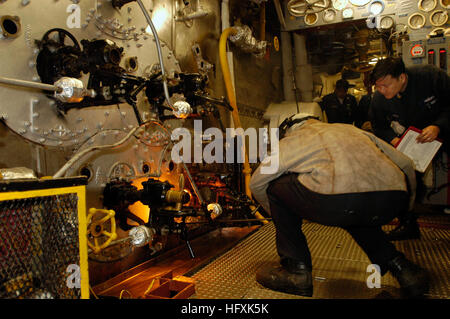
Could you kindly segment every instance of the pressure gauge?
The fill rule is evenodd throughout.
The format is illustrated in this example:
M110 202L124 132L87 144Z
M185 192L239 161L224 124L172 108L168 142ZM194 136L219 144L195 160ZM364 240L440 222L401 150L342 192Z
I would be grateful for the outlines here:
M423 27L425 25L426 21L426 20L424 15L420 13L414 13L409 17L408 22L408 24L411 29L419 29Z
M450 0L440 0L440 5L444 8L446 9L450 9Z
M337 15L336 11L333 9L329 8L325 10L323 14L323 20L328 23L334 21Z
M384 9L384 3L380 0L374 0L369 6L369 13L376 16L377 15L381 14Z
M348 0L332 0L332 4L334 9L339 10L339 11L343 9L347 6L348 2Z
M385 30L387 29L391 29L394 25L394 18L393 20L392 16L383 16L380 20L380 28Z
M329 5L329 0L290 0L287 4L287 8L289 12L292 16L304 16L310 13L315 13L320 12L326 9Z
M446 11L441 10L437 10L430 15L430 21L433 26L441 26L445 24L448 20L448 12Z
M437 0L420 0L418 3L418 8L423 11L427 12L431 11L435 8L437 4Z
M351 4L353 4L355 6L363 6L369 3L372 0L349 0Z
M306 15L305 14L304 20L305 24L310 25L314 25L318 20L318 14L316 13L310 13Z
M342 18L344 19L348 19L353 18L353 9L351 8L347 8L342 11Z

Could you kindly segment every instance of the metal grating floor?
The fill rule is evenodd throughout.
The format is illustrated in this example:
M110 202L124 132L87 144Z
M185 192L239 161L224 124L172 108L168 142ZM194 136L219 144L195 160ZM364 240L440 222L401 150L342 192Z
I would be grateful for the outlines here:
M370 263L369 259L346 231L337 227L328 227L310 222L305 222L302 227L308 241L312 257L314 294L312 298L362 299L394 299L401 298L399 284L389 272L381 278L381 288L368 288L366 282L367 278L371 273L366 272L367 267ZM191 297L198 299L303 299L308 298L269 290L258 284L255 279L255 275L258 268L265 263L278 263L279 259L275 246L275 226L270 222L207 265L190 276L195 279L196 293ZM449 257L450 229L446 229L431 227L421 227L421 240L414 240L395 242L397 249L405 254L408 259L428 270L432 278L430 290L426 297L433 299L450 299L450 262ZM393 229L393 225L382 226L385 231Z

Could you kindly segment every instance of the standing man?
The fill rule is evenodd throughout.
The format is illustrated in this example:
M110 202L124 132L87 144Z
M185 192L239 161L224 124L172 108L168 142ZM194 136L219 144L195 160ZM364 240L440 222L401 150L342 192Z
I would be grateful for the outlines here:
M329 123L343 123L352 124L355 120L355 111L357 107L357 102L355 97L347 93L350 86L347 80L341 79L336 82L335 91L323 97L322 102L319 103L321 107L325 112Z
M420 296L428 290L428 277L424 270L407 260L386 237L380 226L387 223L404 210L411 208L414 202L416 181L412 161L387 143L370 133L347 124L334 124L324 123L310 117L294 118L284 137L279 142L279 153L273 154L256 169L251 179L250 187L255 198L272 217L276 228L276 244L281 266L274 267L266 266L260 269L256 276L257 281L265 287L279 291L307 296L312 296L312 263L309 249L301 227L303 218L325 225L342 227L350 234L367 255L372 263L379 265L383 276L388 270L396 277L405 293L410 296ZM264 174L262 169L274 160L278 160L279 170L272 174Z
M388 57L377 63L371 74L371 82L375 87L377 92L373 96L370 109L370 117L374 134L392 145L396 145L404 131L411 125L423 131L416 140L420 143L426 143L434 141L438 137L444 140L443 150L448 153L450 102L450 83L449 76L443 71L431 65L417 66L406 68L401 58ZM417 217L412 214L400 215L400 225L389 234L392 240L418 238L420 235L416 221ZM418 185L418 201L425 195L425 188L419 174L417 179Z

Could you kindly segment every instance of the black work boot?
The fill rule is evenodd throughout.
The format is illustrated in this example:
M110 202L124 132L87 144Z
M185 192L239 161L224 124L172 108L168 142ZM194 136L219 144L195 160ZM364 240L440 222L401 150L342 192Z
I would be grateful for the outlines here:
M399 255L387 263L387 266L389 270L399 283L401 287L403 293L405 297L410 298L419 298L423 296L428 291L429 287L429 275L425 270L406 259L403 255Z
M399 225L393 230L387 233L388 241L394 241L412 239L420 239L420 233L419 226L417 222L417 217L410 213L403 216L399 217Z
M269 289L286 293L304 296L311 297L313 292L311 268L301 262L293 261L291 258L289 261L283 260L282 265L276 264L264 265L257 271L256 278L257 282Z

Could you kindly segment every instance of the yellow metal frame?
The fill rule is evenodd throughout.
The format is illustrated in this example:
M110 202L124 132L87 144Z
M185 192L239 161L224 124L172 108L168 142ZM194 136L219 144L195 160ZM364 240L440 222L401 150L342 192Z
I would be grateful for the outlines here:
M117 238L115 218L114 219L115 214L115 210L108 210L102 209L90 208L89 213L87 217L87 222L90 229L87 231L94 236L94 245L88 239L87 244L94 252L96 254L100 253L100 251L109 246L110 243ZM111 221L111 233L103 229L103 224L109 220ZM97 238L100 234L109 238L103 243L99 245ZM93 216L100 213L105 215L103 218L97 221L93 222L92 221ZM96 235L93 229L97 226L101 226L101 230Z
M78 225L80 258L81 292L81 299L89 299L89 285L88 262L87 239L86 203L85 190L85 186L73 186L69 187L65 187L55 188L24 191L4 192L0 192L0 201L12 200L46 196L50 196L66 194L77 193L78 199Z

